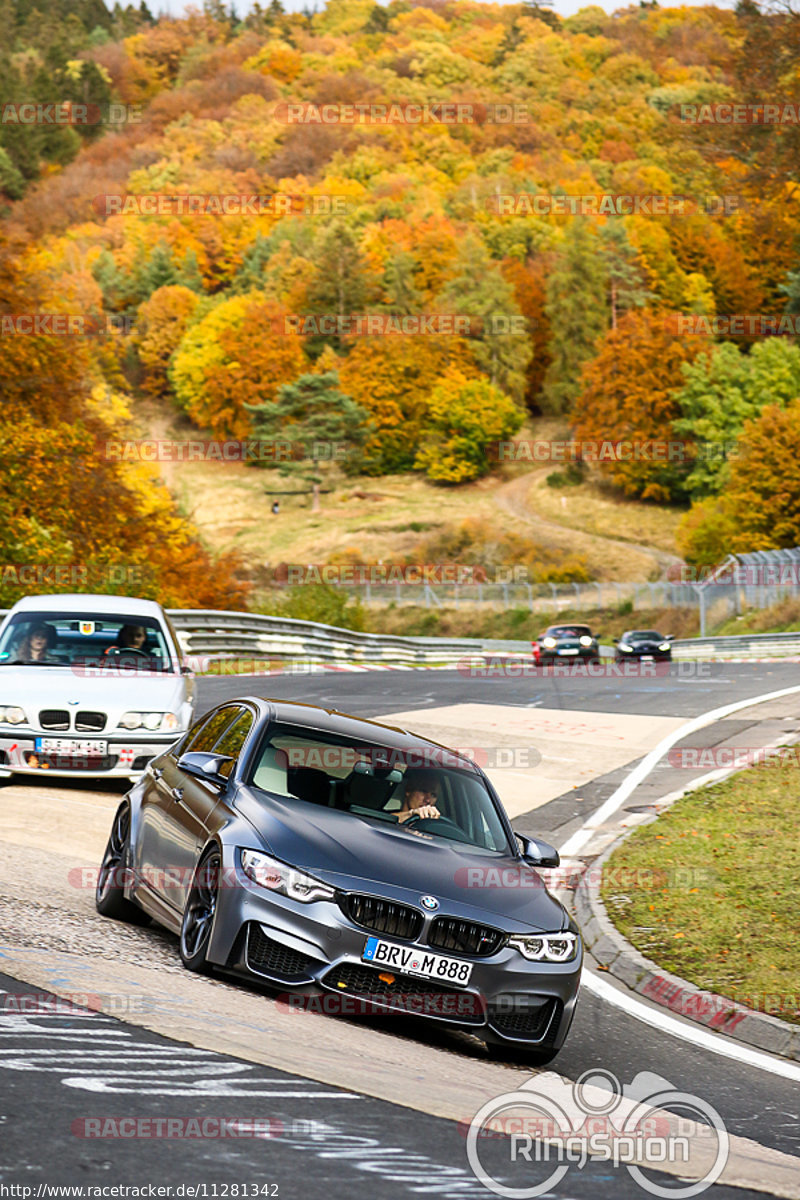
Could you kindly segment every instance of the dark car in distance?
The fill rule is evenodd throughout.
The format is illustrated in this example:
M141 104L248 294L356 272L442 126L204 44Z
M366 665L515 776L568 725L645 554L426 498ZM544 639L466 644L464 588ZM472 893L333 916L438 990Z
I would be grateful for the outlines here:
M588 625L570 623L550 626L532 642L533 657L536 665L548 665L557 661L570 660L586 661L595 663L600 661L600 655L598 639L599 635L594 635Z
M672 653L672 635L663 635L653 630L633 630L624 632L620 639L615 639L615 661L620 662L628 660L653 661L671 661Z
M558 853L544 842L515 833L490 781L470 758L404 731L308 705L248 697L222 704L203 717L173 747L152 762L118 808L98 877L96 904L102 915L145 924L148 917L178 934L181 959L188 970L241 975L288 996L327 997L334 1012L344 1000L364 1002L367 1013L403 1013L475 1032L486 1042L534 1063L548 1062L561 1047L573 1020L582 964L582 944L577 927L563 906L548 892L537 869L558 866Z

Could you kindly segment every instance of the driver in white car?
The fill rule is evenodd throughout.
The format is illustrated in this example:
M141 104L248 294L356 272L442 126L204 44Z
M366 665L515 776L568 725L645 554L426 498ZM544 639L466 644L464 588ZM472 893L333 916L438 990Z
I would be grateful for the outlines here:
M435 772L412 768L406 771L404 778L404 798L401 808L395 812L399 821L404 822L412 817L425 818L437 818L441 815L436 803L438 799L438 780Z
M140 625L124 624L121 628L117 637L117 641L106 649L105 654L115 654L125 650L131 650L143 652L147 637L147 632L144 627Z

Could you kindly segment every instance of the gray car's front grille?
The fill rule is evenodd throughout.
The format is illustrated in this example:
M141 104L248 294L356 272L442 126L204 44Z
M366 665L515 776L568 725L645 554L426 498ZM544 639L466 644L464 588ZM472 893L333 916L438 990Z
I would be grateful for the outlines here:
M499 949L505 939L505 934L490 927L451 917L440 917L433 922L427 938L428 944L443 950L484 957L493 954Z
M248 968L258 972L287 979L299 977L308 977L310 967L318 962L313 957L300 952L265 935L258 924L250 923L248 930L246 960Z
M99 732L105 729L107 717L105 713L92 711L80 711L76 714L75 723L75 727L76 731L89 732Z
M490 1018L492 1026L504 1036L532 1041L541 1041L545 1036L550 1025L555 1011L561 1004L557 999L551 998L538 1005L523 1005L511 1011L493 1011Z
M410 940L416 939L421 931L423 920L422 913L411 907L379 897L357 894L348 894L340 897L340 906L347 917L355 924L370 931Z
M398 975L381 968L375 968L355 962L343 962L330 970L321 981L324 986L339 994L354 996L378 1003L382 1001L396 1012L404 1012L410 1015L439 1016L453 1023L479 1025L485 1024L484 1006L480 996L458 989L448 988L428 979Z
M41 728L51 731L63 732L69 730L70 726L70 716L68 710L48 709L46 710L41 710L39 714L39 720Z

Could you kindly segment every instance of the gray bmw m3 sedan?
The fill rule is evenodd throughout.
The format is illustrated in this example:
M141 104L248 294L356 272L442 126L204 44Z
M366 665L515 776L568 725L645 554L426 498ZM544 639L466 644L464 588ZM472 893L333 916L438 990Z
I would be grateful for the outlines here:
M564 1043L575 1011L582 961L579 931L562 905L547 891L538 869L558 866L558 853L546 843L515 833L490 781L471 759L412 733L309 705L247 697L215 707L150 765L119 806L98 876L96 907L105 916L144 923L150 918L179 935L181 960L190 971L227 973L258 981L297 1003L314 1001L327 1012L400 1013L472 1031L490 1044L539 1064L551 1060Z

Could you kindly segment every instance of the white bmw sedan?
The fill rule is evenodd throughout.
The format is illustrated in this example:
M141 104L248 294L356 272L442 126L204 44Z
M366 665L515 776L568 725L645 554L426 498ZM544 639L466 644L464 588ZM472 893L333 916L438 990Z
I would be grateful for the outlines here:
M30 596L16 603L0 626L0 780L14 774L138 779L151 759L163 753L190 725L196 696L193 672L182 664L178 639L165 611L156 602L95 593Z

